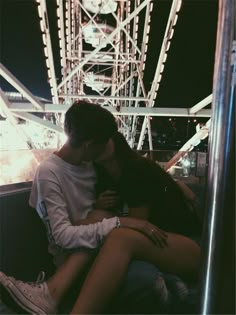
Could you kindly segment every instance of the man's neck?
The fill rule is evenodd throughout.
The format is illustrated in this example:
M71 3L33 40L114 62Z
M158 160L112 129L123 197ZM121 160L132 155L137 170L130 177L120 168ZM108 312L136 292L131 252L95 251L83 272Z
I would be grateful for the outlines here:
M67 143L63 145L62 148L55 152L54 153L66 162L73 165L79 165L81 164L83 160L82 159L82 155L79 149L75 149L71 147L68 143Z

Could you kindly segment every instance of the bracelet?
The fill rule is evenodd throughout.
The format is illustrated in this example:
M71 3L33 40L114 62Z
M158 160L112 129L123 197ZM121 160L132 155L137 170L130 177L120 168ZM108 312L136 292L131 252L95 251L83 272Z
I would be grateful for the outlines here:
M120 228L121 226L121 225L119 217L117 217L116 222L116 228Z

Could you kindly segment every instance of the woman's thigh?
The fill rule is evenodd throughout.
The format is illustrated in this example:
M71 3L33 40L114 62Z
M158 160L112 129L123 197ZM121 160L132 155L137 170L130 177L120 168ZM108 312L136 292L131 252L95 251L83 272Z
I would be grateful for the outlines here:
M163 248L159 247L151 241L148 237L141 233L134 230L122 228L114 231L113 237L120 239L125 243L125 247L129 251L130 249L133 259L144 260L152 263L157 266L160 270L176 274L183 276L192 277L196 277L198 273L199 269L200 261L200 248L195 242L188 238L184 236L176 234L171 233L167 233L168 237L167 242L167 246Z

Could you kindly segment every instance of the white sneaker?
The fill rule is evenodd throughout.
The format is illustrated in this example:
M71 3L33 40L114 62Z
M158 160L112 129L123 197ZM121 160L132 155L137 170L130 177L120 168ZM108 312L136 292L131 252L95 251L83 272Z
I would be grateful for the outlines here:
M39 282L32 283L28 283L17 280L12 277L7 277L4 273L0 272L0 283L4 289L8 292L13 299L20 307L26 311L31 314L39 315L56 314L56 305L51 296L46 282L39 283Z

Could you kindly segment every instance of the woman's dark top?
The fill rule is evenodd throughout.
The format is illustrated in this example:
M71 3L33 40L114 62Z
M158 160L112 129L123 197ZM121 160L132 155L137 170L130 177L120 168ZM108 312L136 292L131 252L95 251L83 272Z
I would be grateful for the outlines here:
M122 166L122 176L116 184L101 166L96 166L98 183L97 188L97 192L100 193L105 190L110 189L116 190L123 200L127 203L128 207L148 206L150 210L149 222L150 222L166 231L182 234L188 236L195 236L200 235L201 230L199 221L196 213L191 210L180 188L175 182L170 175L165 172L161 167L154 162L142 157L138 158L131 158L125 161Z

